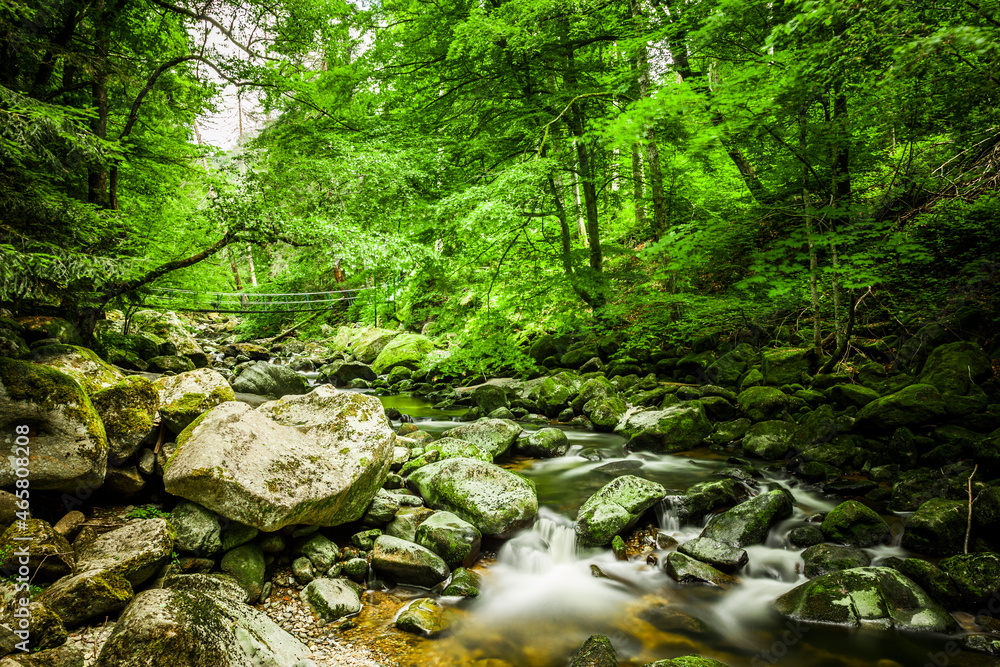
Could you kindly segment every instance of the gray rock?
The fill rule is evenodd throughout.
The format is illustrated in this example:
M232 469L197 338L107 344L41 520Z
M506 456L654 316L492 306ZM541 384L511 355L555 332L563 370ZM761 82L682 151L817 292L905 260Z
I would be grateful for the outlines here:
M485 536L506 538L533 521L537 513L538 503L534 486L529 480L490 463L470 458L454 458L425 465L409 475L408 485L423 498L429 507L451 512L475 526Z
M154 589L139 594L121 615L98 658L95 667L147 667L151 665L183 665L187 667L246 667L253 664L270 665L295 665L311 653L307 647L267 617L264 613L244 604L238 604L224 597L211 596L190 590Z
M665 570L667 575L679 583L704 583L723 588L729 588L740 583L738 579L724 573L705 563L679 552L672 552L667 556Z
M381 576L385 576L398 583L409 584L429 588L434 586L447 578L450 572L445 562L431 551L417 544L389 536L383 535L375 543L371 558L371 567Z
M160 413L164 423L171 432L178 434L203 413L222 403L235 400L235 395L228 381L219 373L211 369L203 368L160 379L153 383L158 392L160 401Z
M234 391L278 398L290 395L300 395L308 392L308 386L304 378L293 370L287 367L260 361L246 367L239 375L233 384Z
M510 420L498 420L483 418L475 422L457 427L444 432L441 437L457 439L472 444L495 459L505 455L517 439L521 432L520 426Z
M174 547L175 531L165 519L135 519L124 526L103 534L79 550L74 572L78 574L95 571L113 572L122 576L135 588L151 578L169 559Z
M134 454L143 442L155 434L154 420L158 412L160 403L159 394L154 384L145 378L132 376L123 379L111 387L95 392L91 397L95 409L100 416L108 439L109 449L109 462L118 466Z
M190 502L182 502L171 511L168 521L176 531L176 537L175 544L178 551L194 553L200 555L212 555L221 549L221 541L220 537L221 529L217 515L213 512L196 503Z
M0 667L85 667L86 651L82 648L68 644L30 654L15 653L0 660Z
M59 617L68 628L93 618L119 611L124 608L133 597L133 587L123 576L111 570L94 570L64 577L45 590L39 599Z
M360 518L389 473L395 436L379 401L374 397L338 391L324 384L307 395L291 397L266 404L255 410L242 403L224 403L205 414L178 437L177 451L164 472L164 486L169 493L197 502L225 517L268 532L291 524L333 526Z
M308 605L321 624L326 624L343 617L357 613L361 610L361 603L359 593L354 586L338 579L319 578L310 582L300 593L300 599Z
M708 538L699 537L681 544L678 548L678 552L710 565L725 572L735 572L747 564L749 559L746 551Z
M470 567L479 556L482 537L480 531L474 526L448 511L436 512L417 527L415 535L415 542L440 556L451 569L458 566Z
M163 583L163 588L179 590L200 592L211 596L224 598L236 603L245 604L250 602L247 592L232 576L224 574L192 573L190 574L172 574L165 577Z

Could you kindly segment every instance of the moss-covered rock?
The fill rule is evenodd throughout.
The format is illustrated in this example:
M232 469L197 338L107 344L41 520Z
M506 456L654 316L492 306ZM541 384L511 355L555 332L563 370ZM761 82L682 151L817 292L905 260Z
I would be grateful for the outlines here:
M447 579L450 571L444 560L428 549L418 544L383 534L376 540L371 556L370 565L378 574L398 583L407 584L429 588Z
M817 368L817 360L815 348L779 348L762 351L762 360L764 380L765 384L775 386L788 384L808 382Z
M591 635L571 658L569 663L569 667L618 667L618 662L616 652L610 640L605 635Z
M956 396L964 396L969 394L975 384L984 381L992 375L990 358L979 345L966 341L960 341L934 347L923 366L919 379L920 383L934 386L939 392Z
M816 544L805 549L801 555L804 562L803 570L806 576L811 578L842 570L870 566L872 561L871 556L861 549L824 544Z
M114 386L124 378L123 374L100 359L93 351L83 347L68 345L47 345L34 350L32 360L36 363L51 367L73 377L84 389L89 397L100 390Z
M404 333L395 337L385 345L371 364L372 370L377 374L387 373L397 366L403 366L412 370L418 370L427 355L434 350L434 344L430 339L423 335L411 333Z
M426 507L402 507L395 515L393 519L385 528L385 534L412 542L416 541L416 531L418 526L425 520L434 514L434 510Z
M700 537L707 537L734 547L742 548L752 544L762 543L771 527L778 521L791 515L792 509L792 502L789 492L782 490L774 490L751 498L714 517L702 533Z
M44 603L34 599L27 606L27 614L29 635L26 639L28 648L32 652L63 645L69 636L63 621ZM9 585L4 585L0 595L0 627L11 628L20 627L21 614L23 614L20 594L15 594L14 587ZM15 617L15 611L20 615Z
M856 428L862 431L886 432L901 427L931 423L949 414L949 407L937 388L929 384L914 384L867 404L857 415Z
M894 567L917 584L937 602L949 610L958 609L961 605L959 592L951 578L943 571L934 564L921 558L907 558L897 563Z
M423 498L429 507L451 512L474 525L484 536L509 537L519 529L531 523L537 514L538 504L535 488L529 480L490 463L470 458L453 458L424 465L409 475L408 485Z
M415 542L441 557L450 569L460 566L470 567L479 556L482 536L478 528L449 512L439 511L420 523L415 532Z
M959 603L965 610L974 611L983 608L1000 593L1000 556L994 553L973 553L971 554L960 554L940 561L939 566L950 578L959 594Z
M744 389L738 396L737 401L740 411L751 420L756 422L776 419L786 411L793 409L796 405L796 399L786 394L774 387L767 387L760 386Z
M691 401L661 410L647 410L630 414L616 426L615 432L630 438L626 446L631 451L645 450L660 453L672 453L689 450L701 446L703 440L709 436L712 430L712 426L707 417L703 406L698 401Z
M483 418L474 422L453 428L443 433L442 437L452 438L472 444L495 459L504 456L510 449L521 433L521 428L514 421Z
M587 499L578 511L575 530L579 544L587 546L602 546L610 543L614 537L626 531L636 523L643 513L666 495L666 491L660 484L630 475L624 475L613 480Z
M578 393L572 400L570 405L576 414L587 414L585 407L593 400L599 398L608 398L617 396L617 390L613 384L603 375L587 379L580 385Z
M319 379L324 382L328 382L340 387L352 384L359 380L370 382L376 381L377 376L369 365L357 362L338 360L322 366L319 370Z
M296 665L310 654L309 649L257 609L220 597L189 590L154 589L140 593L124 611L98 657L95 667L146 667L153 665L168 667L246 667L253 664Z
M516 443L516 451L519 455L540 458L550 458L564 456L569 447L569 441L564 431L556 428L543 428L530 433L527 437L519 439Z
M335 390L324 384L305 396L295 396L264 404L255 410L242 403L230 402L219 405L193 422L177 438L177 450L165 468L164 485L168 492L200 504L228 518L267 532L292 524L333 526L360 518L389 474L396 437L380 403L375 397Z
M0 569L11 573L18 572L20 566L24 565L23 554L27 553L27 565L33 576L38 576L38 583L55 580L72 572L75 563L74 552L65 538L54 531L48 523L40 519L30 518L23 522L19 521L11 524L0 537Z
M24 359L30 356L30 351L27 344L22 336L23 332L23 327L15 321L0 316L0 357L7 357L17 359Z
M55 339L66 345L79 346L83 345L82 337L74 325L65 319L56 317L36 315L17 318L16 322L20 327L23 338L29 343L47 339Z
M109 461L114 465L119 465L135 453L143 442L155 432L154 421L160 405L159 391L153 383L143 377L131 376L123 379L113 386L94 393L91 398L95 409L100 416L108 439L109 451Z
M718 481L709 481L697 483L686 490L684 495L679 501L674 503L678 518L685 523L697 524L707 515L721 508L736 505L741 489L734 479L723 479Z
M190 333L188 327L176 314L170 311L163 313L151 310L145 310L135 313L132 317L132 328L134 333L144 335L159 344L168 343L169 345L160 349L160 354L177 354L185 356L203 354L203 350ZM167 352L167 348L174 351Z
M361 600L356 587L340 579L318 578L310 582L300 593L300 599L309 606L321 625L329 623L343 617L358 613L361 609Z
M227 379L212 369L203 368L183 373L176 376L160 378L154 384L160 398L160 410L164 423L173 433L178 434L202 414L221 403L235 400L235 394Z
M133 597L132 585L121 574L107 570L94 570L64 577L45 590L39 599L57 614L68 628L90 619L116 612L124 608Z
M454 570L450 582L443 592L444 596L476 597L479 595L482 584L482 577L475 571L460 567Z
M233 577L246 592L251 603L256 602L262 592L265 579L265 560L262 548L256 544L246 544L229 551L224 554L220 562L221 571Z
M839 384L831 387L824 392L824 395L834 402L839 409L845 409L851 407L861 408L878 399L880 395L874 390L861 385L851 384Z
M754 359L755 355L753 348L742 342L738 347L722 355L707 368L705 372L706 377L714 384L730 387L736 387L740 378L746 371L750 362Z
M756 423L750 426L742 442L742 446L745 452L768 460L784 459L788 454L798 443L797 432L799 427L795 423L776 420L771 420Z
M862 567L838 571L818 577L777 598L773 604L778 612L790 619L798 621L851 627L896 628L900 630L945 633L953 631L956 627L954 619L913 582L895 570L882 567Z
M178 374L194 370L196 367L195 363L188 357L180 355L162 355L151 358L148 362L148 367L151 372L162 373L169 373Z
M621 420L627 411L627 406L624 400L617 396L597 397L586 403L583 410L590 420L595 430L601 432L611 432Z
M714 567L725 572L735 572L747 564L749 560L746 550L736 548L709 538L700 537L686 542L678 546L678 552Z
M196 503L190 502L181 502L171 511L168 521L176 532L175 544L178 551L192 553L201 556L209 556L221 550L221 526L215 513Z
M96 571L109 572L119 575L135 587L150 579L169 559L173 551L176 534L172 526L162 518L132 520L126 525L101 535L78 550L77 560L74 572L77 574Z
M868 547L889 541L891 534L888 524L874 511L859 501L849 500L839 505L828 513L821 524L820 529L829 540L854 547Z
M724 573L712 566L678 551L669 554L666 559L665 572L671 579L683 584L706 584L725 589L730 588L740 583L739 579Z
M907 519L902 540L903 547L923 554L945 556L957 553L962 550L967 524L967 503L941 498L934 498L924 503Z
M401 611L397 617L395 624L396 628L412 633L433 636L441 633L449 627L446 608L432 598L419 598L408 603Z
M98 488L105 477L108 457L108 444L104 427L91 401L79 383L69 375L48 366L19 361L0 357L0 424L31 426L26 436L30 445L27 451L17 447L14 436L7 439L0 460L0 486L11 486L18 479L17 470L26 468L31 488L37 490L60 490L73 492ZM14 434L13 425L9 433Z
M725 664L717 660L696 655L688 655L675 658L655 661L642 666L644 667L729 667Z

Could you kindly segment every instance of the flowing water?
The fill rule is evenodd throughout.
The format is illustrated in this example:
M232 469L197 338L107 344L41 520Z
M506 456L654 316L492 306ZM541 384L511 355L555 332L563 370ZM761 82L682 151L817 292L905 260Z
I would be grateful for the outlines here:
M749 547L750 564L738 574L743 583L730 590L677 584L664 575L662 566L668 551L657 551L651 539L642 558L617 562L609 549L578 549L572 527L576 512L585 499L619 474L631 474L659 482L671 493L680 493L697 482L720 479L712 474L725 466L725 459L707 449L673 456L625 452L622 437L579 430L566 430L572 446L564 457L542 460L513 460L505 465L531 478L537 486L540 509L536 524L499 546L495 558L486 558L476 568L484 578L480 597L469 600L442 598L442 602L454 608L454 622L448 634L434 639L408 638L397 646L397 658L405 665L470 665L478 660L501 659L518 667L562 667L590 634L603 634L611 638L623 666L694 653L716 658L733 667L772 665L913 667L955 665L997 665L996 659L973 653L957 653L955 638L872 630L849 630L802 625L784 620L770 609L771 600L804 582L800 552L787 545L787 532L837 505L840 500L798 488L793 480L773 476L765 482L789 487L797 500L793 516L771 530L766 544ZM414 417L420 427L437 434L455 425L452 417L411 396L382 397L384 403ZM702 525L682 525L668 503L661 503L656 512L657 530L681 542L699 535ZM890 545L870 550L875 559L909 555L899 547ZM401 597L425 596L427 591L399 590ZM651 553L661 565L646 562ZM605 575L596 578L593 565Z

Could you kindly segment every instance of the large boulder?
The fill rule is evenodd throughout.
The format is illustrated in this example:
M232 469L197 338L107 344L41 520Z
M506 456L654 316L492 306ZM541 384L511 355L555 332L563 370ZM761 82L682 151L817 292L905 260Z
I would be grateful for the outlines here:
M914 384L869 403L858 412L855 427L858 432L890 432L899 427L932 423L949 414L948 405L937 388L929 384Z
M774 607L785 617L795 621L852 627L895 628L900 630L945 633L955 630L957 626L953 618L912 581L895 570L883 567L861 567L838 571L818 577L793 589L775 600Z
M701 403L692 401L657 410L638 411L628 415L615 427L615 432L630 438L626 448L630 450L645 450L657 453L672 453L693 449L701 445L703 440L711 434L712 426Z
M75 561L73 551L66 539L55 531L48 523L40 519L30 518L25 521L17 521L10 524L0 537L0 567L5 572L13 573L18 571L21 565L25 565L30 569L33 577L37 577L39 582L55 580L71 572Z
M34 350L32 360L37 363L51 367L69 375L79 382L89 396L100 390L113 386L125 378L122 373L103 361L91 350L77 346L60 344L43 346Z
M764 382L769 385L781 385L805 382L814 374L817 368L817 356L814 348L781 348L766 350L762 352Z
M345 329L350 332L344 351L350 351L358 361L368 365L372 364L391 341L401 334L400 331L376 328L363 328L359 329Z
M561 373L555 376L547 377L527 388L527 398L540 413L552 418L557 417L565 408L569 407L571 399L577 394L581 385L579 377L571 373Z
M540 458L551 458L565 455L569 447L569 441L565 432L556 428L543 428L531 433L526 437L519 440L516 444L516 450L519 455Z
M154 384L160 398L160 412L164 423L174 434L178 434L199 416L219 404L235 400L235 393L227 380L219 373L210 369L205 368L186 372L175 376L159 378Z
M6 357L18 359L23 359L30 356L30 351L26 343L22 337L24 331L22 326L16 322L7 318L0 316L0 357Z
M521 432L521 427L511 420L483 418L474 422L453 428L443 433L442 437L452 438L472 444L482 451L487 453L495 459L504 456L518 438Z
M923 554L943 556L954 554L962 550L967 524L968 506L966 502L951 500L944 498L934 498L925 502L907 519L901 543L903 547Z
M79 383L68 375L47 366L0 357L0 424L9 435L11 444L22 443L29 445L25 451L13 446L8 450L10 455L0 459L0 486L9 487L19 478L17 470L25 470L32 489L43 490L79 491L96 489L103 481L107 470L108 444L104 426L91 401ZM22 435L25 440L15 440Z
M131 376L106 389L100 390L91 396L94 407L100 416L106 432L109 448L109 462L118 466L135 453L143 442L155 432L154 421L160 405L159 392L153 383L143 377Z
M738 407L744 415L753 421L762 421L776 419L784 412L793 406L795 399L774 387L757 386L744 389L737 398Z
M150 665L197 667L249 667L253 665L294 666L311 654L309 649L260 611L222 596L214 596L190 590L154 589L139 594L122 614L98 657L95 667L146 667Z
M378 398L341 391L322 385L309 394L267 403L255 410L243 403L227 402L202 415L177 438L177 449L163 473L166 491L198 503L226 517L264 531L273 531L290 524L333 526L360 518L386 479L392 460L395 436Z
M869 547L882 543L887 543L892 535L887 523L875 511L858 501L850 500L839 505L827 514L819 528L827 539L853 547Z
M763 543L771 527L781 519L789 517L792 512L792 502L789 492L777 489L759 495L745 501L714 517L702 533L700 537L707 537L734 547L741 548L754 544Z
M63 577L45 590L39 600L48 607L69 627L99 616L116 612L124 608L133 597L133 589L129 581L119 573L109 570L93 570Z
M38 315L32 315L17 318L16 323L20 328L20 332L26 342L30 343L53 338L63 344L78 346L83 344L81 335L73 324L62 318Z
M971 554L960 554L941 560L938 565L949 577L959 595L959 605L970 611L985 608L992 604L1000 592L1000 556L994 553L973 553Z
M377 379L376 375L369 365L363 363L338 360L324 366L320 368L320 381L329 382L337 386L343 386L351 383L358 379L371 382Z
M101 535L78 551L74 574L92 572L111 572L124 578L134 587L150 579L169 559L173 551L176 532L164 519L136 519L121 527Z
M754 423L748 430L742 442L744 451L764 459L772 460L785 458L794 447L800 443L797 436L799 426L795 423L775 420Z
M398 583L408 584L430 588L443 581L448 577L450 571L444 560L428 549L415 543L382 534L375 542L371 557L371 567L378 573Z
M510 408L510 403L509 398L503 388L492 384L484 384L475 388L472 393L472 401L473 405L479 408L483 415L487 415L499 408Z
M729 387L737 386L740 378L746 371L750 362L754 356L754 351L748 344L742 343L736 348L722 355L705 370L705 374L708 380L714 384Z
M252 364L243 370L233 383L233 391L238 392L280 398L289 395L301 395L309 391L306 379L287 366L281 366L261 361Z
M630 475L624 475L611 481L585 501L578 511L575 530L579 543L586 546L602 546L610 543L615 536L623 533L636 524L643 513L666 495L666 491L660 484Z
M480 531L471 524L449 512L441 511L435 513L420 524L415 531L415 542L441 557L450 568L461 566L470 567L477 560L480 550L482 537Z
M534 484L527 479L490 463L470 458L452 458L426 465L411 473L407 481L408 485L423 497L428 507L451 512L475 526L484 536L506 538L533 521L537 513L538 503Z
M434 344L430 339L423 335L411 333L404 333L395 337L385 345L371 365L373 371L377 374L389 373L393 368L401 366L414 370L418 369L428 354L434 350Z
M974 385L988 379L992 373L990 358L978 345L964 340L952 343L941 345L933 349L925 362L919 378L920 383L934 386L940 393L958 396L965 396L972 390Z
M178 316L173 312L162 313L150 310L136 312L132 317L131 326L134 333L142 334L155 341L160 345L160 354L177 354L194 358L204 355L204 351L189 332L188 328Z

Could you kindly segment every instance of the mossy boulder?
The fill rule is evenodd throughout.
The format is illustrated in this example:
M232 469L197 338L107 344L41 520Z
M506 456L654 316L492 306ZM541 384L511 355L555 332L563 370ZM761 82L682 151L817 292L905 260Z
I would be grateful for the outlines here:
M817 369L817 360L815 348L779 348L762 351L762 365L765 384L773 386L808 382L812 375Z
M299 598L309 606L322 626L340 618L358 613L361 609L361 601L357 588L341 579L318 578L310 582L300 593Z
M396 437L378 399L358 393L340 392L324 384L305 396L292 396L264 404L255 410L243 403L231 402L220 404L191 424L177 438L177 449L165 467L164 484L168 493L196 502L221 515L266 532L293 524L333 526L359 519L389 474Z
M100 486L106 474L109 448L104 425L82 386L71 376L48 366L0 357L0 424L10 425L8 443L4 457L0 458L0 486L10 487L18 479L17 468L28 469L28 479L34 490L90 491ZM24 452L15 448L14 435L25 435L30 443L26 466L13 466ZM31 425L28 434L14 434L16 425Z
M743 548L749 545L763 543L770 528L780 520L791 516L792 508L792 499L787 491L776 489L759 495L745 501L714 517L700 535L738 548Z
M774 387L755 386L743 390L737 397L738 407L745 416L755 422L770 420L776 419L795 405L795 399Z
M543 364L545 360L551 357L560 358L565 351L565 347L560 340L553 336L548 334L543 334L535 339L531 344L528 350L528 355L538 364Z
M569 441L564 431L556 428L543 428L530 433L527 437L519 439L516 443L516 451L519 455L540 458L550 458L564 456L569 447Z
M1000 592L1000 555L993 553L973 553L957 555L941 560L938 565L950 578L959 594L959 604L966 610L973 611L985 608Z
M6 357L18 359L23 359L30 356L30 351L27 344L22 336L23 332L23 327L15 321L0 316L0 357Z
M224 573L230 575L246 592L250 603L256 602L260 596L265 582L265 571L266 567L264 554L260 545L251 543L237 547L225 553L220 562L220 570Z
M416 540L416 531L418 526L425 520L434 514L434 510L426 507L401 507L392 520L386 527L384 532L388 535L413 542Z
M571 399L577 395L581 383L577 375L569 373L562 373L558 375L544 378L527 389L527 398L537 411L551 418L555 418L566 408L570 406Z
M37 600L32 600L27 607L28 630L29 634L25 640L30 651L34 652L63 645L67 641L68 633L62 620L45 604ZM14 586L5 584L0 595L0 631L18 627L22 617L15 617L15 613L24 608L20 603L20 595L15 595Z
M851 407L862 408L880 397L878 393L874 390L864 386L855 384L839 384L828 388L824 393L839 409L845 409Z
M168 343L166 347L161 347L160 354L167 354L166 349L172 349L171 354L177 354L185 356L194 355L204 355L204 351L191 334L187 326L177 314L169 311L162 313L151 310L144 310L136 313L132 316L132 329L134 333L144 335L159 344Z
M450 571L443 559L428 549L415 543L386 535L382 535L376 540L371 555L370 565L378 574L398 583L430 588L447 579Z
M310 537L297 549L297 553L309 559L315 569L320 572L326 572L338 559L340 555L340 550L337 544L321 534L317 534Z
M235 400L235 393L227 380L219 373L210 369L204 368L183 373L176 376L161 378L154 382L160 401L160 412L164 423L173 433L178 434L199 416L219 404Z
M476 527L449 512L439 511L420 523L415 532L415 542L441 557L450 569L460 566L469 567L478 559L481 545L482 535Z
M148 368L151 372L160 373L167 373L178 374L193 370L197 367L192 360L185 356L179 355L161 355L151 358L148 362Z
M271 358L271 354L263 346L251 343L233 343L222 348L221 352L226 356L238 357L243 356L252 361L267 361Z
M437 452L440 454L434 460L441 460L449 458L461 457L474 458L489 462L493 462L493 456L470 442L449 437L442 437L437 440L427 443L424 448L424 453ZM406 471L405 463L401 468L402 471Z
M454 438L474 445L480 450L487 453L495 459L504 456L521 434L521 427L511 420L481 418L474 422L450 429L443 433L442 437Z
M707 515L721 508L737 504L741 489L734 479L723 479L722 480L701 482L689 487L681 498L674 502L675 510L680 520L685 523L698 523Z
M20 333L26 342L31 343L47 339L55 339L66 345L79 346L83 345L82 337L74 325L68 321L62 318L48 316L35 315L17 318L15 321L20 328Z
M608 379L601 375L587 379L581 384L578 393L572 400L570 405L576 414L588 414L585 407L589 404L596 407L597 403L592 404L589 402L599 398L605 399L617 396L617 389Z
M678 552L704 563L724 572L735 572L744 566L750 561L746 551L708 538L699 537L685 542L678 547Z
M934 498L924 503L907 519L901 543L903 547L922 554L944 556L955 554L962 550L967 524L968 503L942 498Z
M282 366L261 361L252 364L243 369L231 386L235 392L252 394L279 398L290 395L299 395L307 393L309 389L306 379L287 366Z
M853 568L870 566L872 561L871 556L861 549L825 544L816 544L805 549L801 555L804 562L803 571L806 577L812 578L837 571Z
M190 502L181 502L171 511L168 521L176 532L176 549L181 552L193 553L199 556L210 556L221 550L221 526L215 513L196 503Z
M33 576L38 576L38 583L55 580L72 572L75 563L74 552L65 538L54 531L50 524L40 519L30 518L25 521L14 522L0 536L0 568L5 572L16 573L24 563L22 554L27 552L27 564Z
M979 345L966 341L959 341L938 346L932 350L923 367L919 377L919 383L933 386L942 394L948 394L956 396L965 396L973 390L975 385L989 378L992 374L990 358Z
M655 661L647 664L642 667L729 667L725 664L717 660L696 655L687 655L675 658Z
M894 628L905 631L944 633L953 632L957 626L953 618L910 579L893 569L881 567L861 567L838 571L818 577L793 589L775 600L774 606L779 613L794 621L851 627L864 627L885 629Z
M443 592L444 596L476 597L479 595L482 584L482 577L475 571L460 567L454 570L450 582Z
M615 536L624 533L636 523L645 511L666 496L666 491L660 484L630 475L624 475L611 481L585 501L578 511L575 528L578 543L587 546L602 546L610 543Z
M490 384L483 384L474 389L471 397L473 405L479 407L483 414L488 414L499 408L510 408L510 403L509 398L503 388Z
M777 420L758 422L750 426L742 442L742 446L745 452L764 459L772 460L785 458L788 454L798 443L797 435L798 425L794 423Z
M196 667L246 667L253 664L280 665L296 665L310 654L309 648L280 627L263 612L220 596L212 596L191 590L153 589L139 594L122 614L96 660L95 667L146 667L150 665Z
M713 566L684 554L680 550L669 554L666 559L665 572L671 579L683 584L706 584L725 589L730 588L740 583L738 579L717 569Z
M79 382L89 396L100 390L114 386L124 378L123 374L100 359L94 351L82 347L69 345L47 345L33 350L32 361L53 368L69 375Z
M716 425L715 431L709 436L709 440L714 444L719 445L723 445L734 442L744 437L749 429L752 423L748 418L739 418L728 421Z
M372 370L379 375L390 372L394 367L403 366L412 370L417 370L430 352L434 350L434 344L430 339L423 335L411 333L404 333L395 337L385 345L371 364Z
M746 371L755 354L752 347L745 343L741 343L738 347L722 355L705 370L706 377L714 384L729 387L736 387L740 378Z
M595 431L604 432L611 432L626 414L628 407L624 400L617 396L595 398L585 404L584 413L589 417Z
M77 557L74 574L99 571L114 573L124 578L134 587L141 585L152 577L169 559L174 549L175 531L164 519L134 519L124 526L102 534L77 551Z
M649 410L632 413L623 419L615 428L615 432L628 437L627 449L631 451L649 451L657 453L672 453L690 450L701 446L703 440L709 436L713 428L707 417L703 406L698 401L691 401L659 410Z
M891 531L886 521L874 511L859 501L851 500L842 503L828 513L819 528L827 539L854 547L868 547L888 542L891 536Z
M921 425L934 422L949 415L949 407L937 388L929 384L914 384L869 403L858 412L855 427L860 432L882 432L891 431L899 427Z
M111 387L98 391L92 395L92 402L103 423L108 440L109 450L109 462L118 466L135 453L143 442L151 437L155 432L154 420L160 405L160 394L155 384L144 378L131 375Z
M319 370L319 379L324 382L328 382L341 387L361 380L372 382L378 378L369 365L357 362L338 360L322 366Z
M430 508L451 512L475 526L485 537L510 537L518 530L534 521L538 508L537 494L533 483L525 478L490 463L471 458L453 458L428 464L411 473L407 481L409 487L422 497Z
M39 600L48 606L63 622L68 628L90 619L117 612L124 608L133 597L133 589L129 581L117 572L106 570L94 570L64 577L45 590Z

